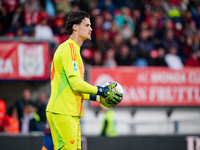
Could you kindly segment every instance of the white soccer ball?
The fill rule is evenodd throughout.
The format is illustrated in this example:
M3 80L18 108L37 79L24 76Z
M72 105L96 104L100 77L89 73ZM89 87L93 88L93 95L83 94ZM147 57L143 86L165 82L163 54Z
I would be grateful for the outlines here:
M108 81L110 82L105 82L107 83L103 84L103 88L104 87L114 82L115 83L117 83L117 86L113 89L121 93L122 94L121 101L123 98L124 91L121 85L117 82L113 81Z

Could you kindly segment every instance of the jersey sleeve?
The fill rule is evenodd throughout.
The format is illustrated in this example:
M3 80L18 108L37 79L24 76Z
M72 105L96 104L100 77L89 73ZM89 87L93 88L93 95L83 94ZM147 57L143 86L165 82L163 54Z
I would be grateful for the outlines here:
M78 67L77 58L77 54L76 50L75 50L71 47L70 47L69 43L66 44L62 46L64 46L66 47L62 49L65 49L61 52L63 53L60 53L60 56L62 60L62 65L64 68L65 72L67 76L68 77L73 75L80 76L80 71Z
M69 76L69 77L68 79L73 90L76 91L87 94L97 94L98 88L95 86L93 86L83 80L82 80L80 76L78 76L72 75L74 76Z
M82 96L83 94L83 100L90 100L90 94L84 94L83 92Z

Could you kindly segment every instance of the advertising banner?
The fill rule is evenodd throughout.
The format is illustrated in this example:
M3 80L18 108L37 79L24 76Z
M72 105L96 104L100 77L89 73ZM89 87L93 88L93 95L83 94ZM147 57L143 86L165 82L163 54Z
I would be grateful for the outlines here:
M200 148L200 136L198 135L136 135L134 136L119 136L114 138L102 137L89 137L87 138L88 144L88 150L109 150L113 149L117 150L121 149L126 150L199 150ZM101 143L105 143L103 144L99 144L99 143L100 138L101 139Z
M122 101L118 106L200 106L200 69L187 68L180 70L175 70L163 67L149 67L145 68L127 67L120 67L113 69L96 67L91 69L90 74L90 83L94 85L102 85L108 81L115 81L121 84L124 90L124 96ZM93 106L99 106L99 104L95 102L91 102Z
M49 50L48 43L42 42L44 43L14 42L0 42L0 80L41 80L48 79L49 77Z

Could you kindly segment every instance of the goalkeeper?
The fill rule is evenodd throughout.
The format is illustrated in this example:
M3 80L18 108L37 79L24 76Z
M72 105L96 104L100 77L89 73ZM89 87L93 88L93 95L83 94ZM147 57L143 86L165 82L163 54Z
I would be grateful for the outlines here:
M66 22L66 31L69 36L69 39L62 43L57 49L54 55L51 67L51 94L49 102L47 106L46 113L48 121L49 122L54 145L55 150L74 150L81 149L81 135L79 119L82 117L83 111L83 99L88 100L92 100L97 101L107 107L112 107L118 104L121 100L122 94L112 89L116 86L114 83L104 87L97 86L93 86L88 83L84 81L84 67L80 53L80 48L85 40L91 40L91 34L92 30L89 16L86 12L80 11L70 13L67 17Z

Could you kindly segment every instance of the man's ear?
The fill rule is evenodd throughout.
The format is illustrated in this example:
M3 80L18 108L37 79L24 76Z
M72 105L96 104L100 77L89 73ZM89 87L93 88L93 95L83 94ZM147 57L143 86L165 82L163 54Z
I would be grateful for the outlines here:
M75 32L76 31L78 30L78 25L74 24L72 28Z

